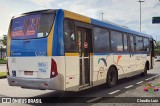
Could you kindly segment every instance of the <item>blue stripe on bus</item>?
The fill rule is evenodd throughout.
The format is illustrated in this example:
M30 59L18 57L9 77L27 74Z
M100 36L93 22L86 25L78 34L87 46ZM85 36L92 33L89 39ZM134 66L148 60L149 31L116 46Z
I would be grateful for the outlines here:
M64 17L64 13L62 9L61 9L57 10L57 12L54 27L54 33L53 40L52 49L53 47L52 52L52 56L64 56L64 44L63 29L63 25Z
M140 53L128 53L130 52L124 53L108 53L102 52L104 53L94 53L94 55L127 55L134 54L132 55L143 54L149 54L147 55L151 54L146 52L142 53L138 52Z
M43 38L39 39L29 39L28 42L24 40L11 40L11 57L15 57L16 55L16 57L29 56L37 56L36 53L41 55L45 56L47 55L46 50L47 52L47 38Z
M91 18L91 22L92 24L104 27L116 30L122 31L128 33L134 34L146 37L152 37L146 34L134 31L123 27L112 24L108 22L109 23L101 21Z

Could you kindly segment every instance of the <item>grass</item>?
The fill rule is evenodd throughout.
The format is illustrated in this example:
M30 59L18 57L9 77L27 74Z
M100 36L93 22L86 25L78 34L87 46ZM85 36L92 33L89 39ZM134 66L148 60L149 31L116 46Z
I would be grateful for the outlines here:
M0 64L6 64L6 59L0 59Z
M0 72L0 77L6 77L7 75L7 73L5 72Z

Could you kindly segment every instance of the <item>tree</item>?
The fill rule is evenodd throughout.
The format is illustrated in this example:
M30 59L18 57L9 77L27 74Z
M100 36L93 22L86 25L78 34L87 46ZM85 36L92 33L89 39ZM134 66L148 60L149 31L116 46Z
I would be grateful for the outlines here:
M158 41L157 43L156 41L155 51L155 55L160 55L160 41Z
M5 47L7 44L7 35L3 35L2 42Z

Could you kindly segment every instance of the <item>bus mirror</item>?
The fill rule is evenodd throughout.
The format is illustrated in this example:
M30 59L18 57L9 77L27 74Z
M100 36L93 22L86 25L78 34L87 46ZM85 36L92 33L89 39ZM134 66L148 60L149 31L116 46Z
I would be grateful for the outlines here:
M157 44L156 46L156 40L153 40L153 43L156 48Z

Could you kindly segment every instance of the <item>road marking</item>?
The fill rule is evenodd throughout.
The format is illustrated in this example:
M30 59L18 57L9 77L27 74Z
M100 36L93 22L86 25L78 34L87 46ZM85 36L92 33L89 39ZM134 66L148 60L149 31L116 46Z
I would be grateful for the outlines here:
M112 94L119 92L121 90L117 90L109 93L107 93L111 95Z
M124 88L128 89L126 88L130 88L134 85L130 85Z
M145 81L141 81L136 83L136 84L140 84Z
M156 75L147 79L145 79L146 81L156 77L160 75L159 73L158 75Z
M90 100L86 101L87 102L89 103L100 99L103 97L96 97L98 98L94 98Z

